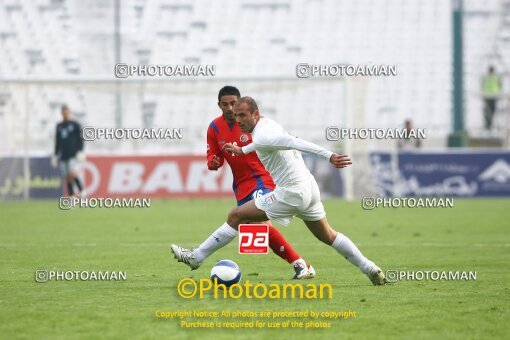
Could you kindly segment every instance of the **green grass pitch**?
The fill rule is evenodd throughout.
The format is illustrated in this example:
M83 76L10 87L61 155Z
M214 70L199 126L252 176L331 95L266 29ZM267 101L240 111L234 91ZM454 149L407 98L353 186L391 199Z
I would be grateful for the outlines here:
M373 287L367 278L333 250L316 240L298 218L288 227L280 229L298 252L316 267L318 278L304 283L330 283L333 287L333 300L283 300L215 299L208 293L204 299L184 299L178 296L176 289L179 280L190 276L196 279L208 277L211 266L219 259L230 259L239 263L245 281L286 284L293 273L290 266L271 253L267 255L238 255L235 241L211 256L198 270L193 272L172 258L168 248L171 242L186 246L197 245L222 223L233 204L233 200L155 200L149 209L78 209L61 212L56 201L5 202L0 204L0 264L0 338L53 339L137 338L196 339L225 339L360 338L450 338L455 339L510 338L510 273L510 201L501 199L471 200L457 199L454 208L436 209L411 208L362 210L360 202L326 200L325 205L331 225L351 238L367 256L383 268L404 270L477 271L477 281L406 281L381 287ZM217 329L213 331L181 328L178 319L156 319L155 311L223 310L222 309L253 311L356 311L357 318L332 321L330 329ZM127 272L127 281L56 281L36 283L33 275L36 269L61 270L114 270Z

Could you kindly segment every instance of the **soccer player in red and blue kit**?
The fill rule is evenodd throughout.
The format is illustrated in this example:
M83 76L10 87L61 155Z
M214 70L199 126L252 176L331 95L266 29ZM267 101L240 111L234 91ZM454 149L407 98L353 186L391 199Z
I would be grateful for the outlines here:
M274 190L275 184L255 153L238 156L233 155L222 150L225 143L231 143L241 147L249 144L252 142L250 133L243 133L235 121L233 110L236 100L240 98L240 93L238 89L232 86L225 86L218 93L218 104L223 114L212 121L208 127L207 136L207 162L209 170L217 170L227 161L232 171L234 179L233 188L239 206L257 197L261 196ZM273 252L292 265L295 272L294 279L314 278L315 274L314 268L304 261L298 253L293 249L280 232L267 221L269 228L269 245Z

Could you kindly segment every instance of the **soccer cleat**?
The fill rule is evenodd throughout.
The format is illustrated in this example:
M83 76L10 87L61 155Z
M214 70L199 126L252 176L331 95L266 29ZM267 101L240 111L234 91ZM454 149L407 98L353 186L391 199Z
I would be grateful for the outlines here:
M384 274L380 268L375 265L371 268L370 268L366 274L369 278L373 285L384 285L388 282L387 281Z
M316 274L314 269L310 264L308 267L309 275L308 279L309 278L314 278Z
M172 243L171 248L171 249L174 255L174 258L176 258L178 262L182 262L188 265L191 269L191 270L195 270L199 268L201 264L201 262L197 261L195 257L194 251L195 249L194 248L188 249L186 249Z
M315 277L315 271L313 267L311 265L307 267L307 265L305 261L301 258L292 263L293 267L295 271L295 276L294 274L293 279L310 279L314 277Z
M370 280L373 284L374 285L385 285L387 282L385 275L381 269L375 264L371 261L370 260L366 260L359 267L362 272L367 275Z

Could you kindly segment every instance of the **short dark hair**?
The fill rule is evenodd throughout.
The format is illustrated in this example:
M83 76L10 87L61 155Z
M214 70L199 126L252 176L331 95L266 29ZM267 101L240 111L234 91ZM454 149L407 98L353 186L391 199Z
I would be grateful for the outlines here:
M234 95L238 97L238 98L241 97L240 91L235 87L233 86L229 86L227 85L220 89L220 90L218 94L218 102L222 101L221 100L221 97L228 95Z
M253 113L258 110L258 106L254 99L251 97L247 96L239 98L234 105L237 106L241 104L242 103L247 103L249 108L250 112Z
M68 106L67 104L63 104L61 107L61 109L62 111L70 108Z

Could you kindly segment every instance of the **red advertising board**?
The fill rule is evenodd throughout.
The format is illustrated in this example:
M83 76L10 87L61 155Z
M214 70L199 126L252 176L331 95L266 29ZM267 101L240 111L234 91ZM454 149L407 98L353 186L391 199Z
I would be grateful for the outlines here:
M226 165L217 171L208 171L205 156L108 156L106 157L88 157L82 168L85 187L85 195L89 197L149 197L154 198L201 197L205 198L224 197L235 197L232 188L232 174L230 168Z

